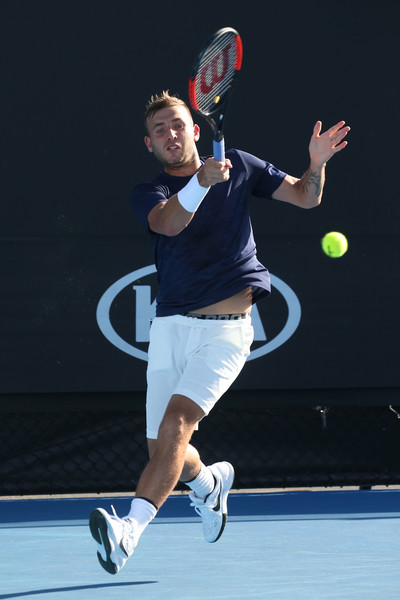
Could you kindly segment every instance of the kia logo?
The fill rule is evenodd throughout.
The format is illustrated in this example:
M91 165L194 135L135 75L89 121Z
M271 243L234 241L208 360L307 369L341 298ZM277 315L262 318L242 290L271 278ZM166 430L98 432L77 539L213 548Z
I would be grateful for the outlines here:
M151 265L132 272L119 279L107 289L98 303L96 316L98 325L105 338L117 348L125 353L141 360L147 361L147 352L150 324L155 315L156 301L152 297L152 291L156 286L156 267ZM286 304L286 310L279 310L279 314L283 315L282 328L279 324L279 331L275 331L272 339L268 339L257 305L252 308L252 322L254 329L254 339L253 348L247 360L253 360L273 351L285 343L295 332L299 324L301 316L301 308L299 300L293 290L281 279L271 274L271 285L280 295L279 301Z

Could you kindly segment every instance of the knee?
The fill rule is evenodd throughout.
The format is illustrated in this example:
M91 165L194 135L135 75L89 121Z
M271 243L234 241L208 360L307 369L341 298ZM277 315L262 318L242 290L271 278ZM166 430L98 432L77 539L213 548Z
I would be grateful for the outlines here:
M165 436L170 438L179 439L185 438L190 433L191 434L196 424L191 424L188 420L185 414L182 411L174 409L166 412L160 426L159 432L159 436Z
M167 408L160 426L159 435L166 435L178 439L186 439L188 442L198 422L204 417L204 413L200 407L187 397L178 395L173 395Z

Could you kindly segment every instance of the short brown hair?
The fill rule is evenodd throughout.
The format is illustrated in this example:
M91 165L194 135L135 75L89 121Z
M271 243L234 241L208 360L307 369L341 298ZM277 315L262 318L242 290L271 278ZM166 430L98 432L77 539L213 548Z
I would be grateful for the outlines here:
M168 90L163 90L160 94L156 94L152 95L150 99L147 103L145 111L145 126L147 130L147 120L153 117L156 112L164 108L172 106L184 106L191 116L190 110L187 105L179 96L175 94L171 95Z

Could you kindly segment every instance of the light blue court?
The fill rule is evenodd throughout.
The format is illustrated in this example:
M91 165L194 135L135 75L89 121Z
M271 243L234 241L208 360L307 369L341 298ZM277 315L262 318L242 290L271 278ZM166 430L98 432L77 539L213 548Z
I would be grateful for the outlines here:
M97 561L95 547L87 525L88 514L98 505L108 509L112 503L120 515L126 514L130 502L129 498L102 498L0 501L0 600L15 598L38 600L109 600L141 599L164 600L236 600L258 599L289 600L397 600L400 596L400 490L330 491L243 494L231 493L229 501L229 521L222 537L216 544L207 544L202 537L201 522L190 507L186 496L172 496L161 509L158 517L146 530L135 553L120 573L114 576L103 571Z

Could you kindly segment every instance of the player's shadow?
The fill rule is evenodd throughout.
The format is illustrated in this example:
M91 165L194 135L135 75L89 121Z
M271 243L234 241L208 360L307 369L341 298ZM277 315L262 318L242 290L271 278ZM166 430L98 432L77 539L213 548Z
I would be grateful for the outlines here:
M19 598L41 594L46 594L62 592L74 592L82 590L99 589L111 587L115 588L119 587L123 587L159 583L156 581L139 581L135 582L131 582L111 583L77 586L54 588L33 590L24 592L18 592L6 594L0 594L0 600Z

